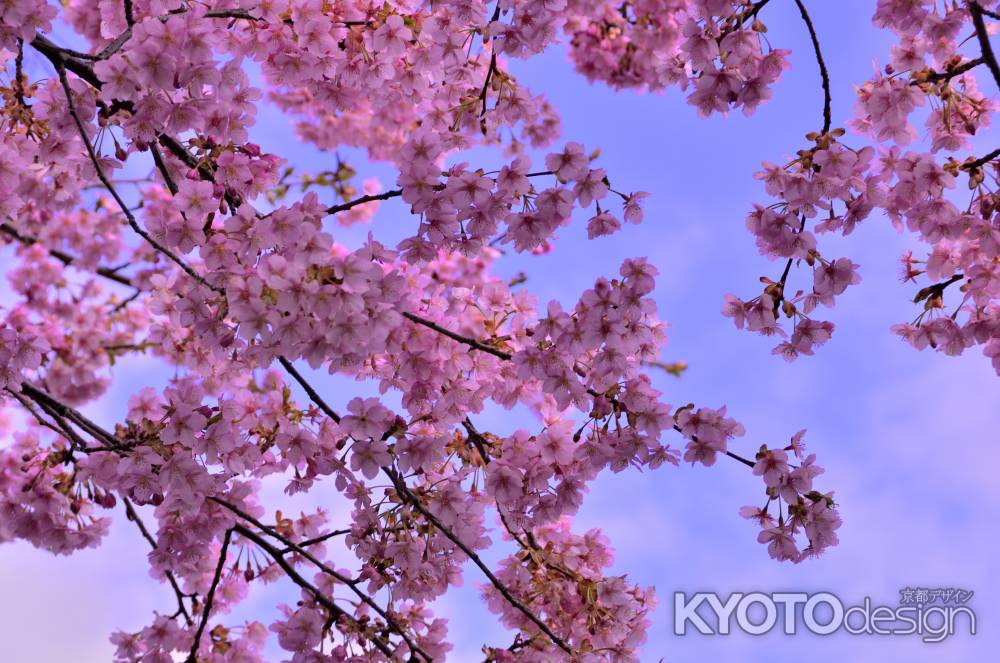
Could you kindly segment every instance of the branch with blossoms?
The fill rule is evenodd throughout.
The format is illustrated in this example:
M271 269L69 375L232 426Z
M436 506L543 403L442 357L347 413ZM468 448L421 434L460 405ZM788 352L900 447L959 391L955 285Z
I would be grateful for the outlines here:
M729 294L723 311L738 326L781 340L773 351L789 360L812 353L833 336L834 322L809 318L818 305L830 307L848 287L859 282L858 266L848 258L825 257L819 250L818 235L834 231L847 235L876 210L883 210L895 226L910 229L929 247L926 257L918 258L910 252L903 256L904 280L915 280L925 275L932 281L914 297L924 308L914 321L893 326L893 331L919 350L929 346L954 356L978 344L1000 373L1000 338L997 334L998 291L991 276L1000 245L995 227L996 163L1000 150L962 160L947 155L943 161L936 156L968 147L971 138L986 129L998 102L978 91L976 70L985 66L1000 86L986 18L995 18L978 1L949 8L921 9L908 13L889 3L880 3L874 18L876 24L894 30L902 41L893 51L892 62L859 90L853 129L891 147L877 154L871 146L852 148L843 143L844 129L829 130L829 114L824 111L824 130L806 135L814 144L782 168L768 163L758 176L778 202L756 208L746 222L764 256L788 260L779 282L763 278L764 293L746 301ZM927 122L931 150L901 152L918 137L908 118L921 104L932 106ZM792 265L812 267L812 284L787 297L787 281ZM950 191L963 174L972 193L964 211L953 200ZM968 25L980 50L970 55L959 52L961 28ZM824 79L825 97L829 88L814 29L802 3L798 3L811 34ZM952 283L960 283L958 304L946 308L943 292ZM946 32L936 32L942 21L949 21ZM791 332L782 323L782 316L791 321Z
M268 630L293 658L440 661L452 646L432 607L470 564L484 576L483 601L514 636L508 647L484 643L486 660L635 660L650 623L653 593L609 572L612 545L598 532L575 532L571 521L590 482L604 473L732 458L762 480L765 502L740 512L760 526L757 539L775 559L802 562L834 546L840 521L833 497L814 486L821 471L796 434L788 443L738 454L734 441L746 433L723 407L671 406L643 370L656 366L666 333L652 298L657 270L644 259L627 259L614 276L597 279L568 310L555 301L539 312L531 295L489 273L501 252L542 253L556 249L563 229L582 215L591 240L643 221L646 192L629 192L601 166L599 152L572 140L554 148L560 119L546 99L517 81L511 60L533 58L563 38L579 73L618 89L682 89L699 113L755 112L789 65L789 51L772 46L764 20L780 5L766 0L594 2L246 4L232 9L185 1L168 11L148 2L49 4L40 0L13 0L0 11L0 49L14 71L0 125L0 229L18 247L11 276L15 303L0 316L0 386L27 421L0 454L0 540L19 539L58 554L100 544L118 498L151 547L150 571L173 590L179 607L135 632L114 634L117 662L184 657L190 663L261 660ZM776 352L791 360L829 341L834 323L812 317L859 281L858 266L819 245L823 232L849 233L878 209L931 246L927 256L905 257L906 277L922 281L914 301L924 309L900 335L954 354L974 344L1000 362L996 274L998 155L951 157L987 128L997 102L978 91L977 75L997 69L989 35L996 8L978 1L944 7L878 1L875 21L900 35L891 63L860 89L853 128L886 146L850 145L832 120L832 82L806 1L795 0L820 73L823 127L784 165L765 165L760 177L772 201L755 207L747 222L761 252L785 267L747 302L730 297L725 310L739 326L780 338ZM393 186L355 185L353 168L318 169L328 186L290 187L284 160L250 141L264 96L295 121L299 138L329 153L353 146L399 173ZM79 410L108 391L118 358L142 351L173 370L168 386L132 394L124 421L107 431ZM258 504L264 476L293 495L330 487L351 509L348 523L333 524L322 510L291 517ZM371 220L387 200L407 208L405 240L389 248L373 235L354 249L338 243L337 228ZM253 588L280 578L299 593L270 623L230 624L227 615ZM339 413L307 378L306 366L373 384L399 401L349 396ZM472 421L490 406L528 408L540 421L505 432L480 431ZM901 150L917 137L907 116L928 103L930 150ZM154 175L126 190L116 173L147 153ZM513 552L493 566L485 563L494 530L509 538ZM71 50L50 37L55 18L80 37ZM23 57L26 45L44 57L45 73L34 77ZM465 163L478 147L499 148L495 164ZM972 198L960 207L948 192L964 176ZM328 545L354 555L348 571L332 564ZM310 404L297 404L290 385L303 389ZM105 287L134 289L124 301ZM665 442L675 432L685 442L677 450ZM140 510L156 520L147 531Z

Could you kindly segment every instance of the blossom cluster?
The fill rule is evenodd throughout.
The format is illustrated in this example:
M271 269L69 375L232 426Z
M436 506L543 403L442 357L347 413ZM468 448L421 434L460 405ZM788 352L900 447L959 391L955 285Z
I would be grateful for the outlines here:
M764 292L748 302L729 294L723 311L742 328L783 339L774 351L791 360L830 339L834 323L806 318L818 303L829 307L849 286L859 282L858 266L848 258L825 258L817 246L817 233L836 232L847 235L874 212L881 212L898 228L913 232L924 248L902 255L902 279L922 284L913 300L922 307L915 319L892 326L894 332L918 349L930 347L952 356L978 345L1000 375L1000 278L998 270L997 150L981 157L964 156L990 127L993 115L1000 107L996 99L981 91L977 69L990 71L992 86L1000 86L1000 71L989 43L991 28L985 18L995 19L995 3L968 2L943 5L879 0L873 19L876 25L892 31L898 39L888 63L857 89L855 116L847 124L875 145L852 148L844 143L844 129L830 129L830 97L827 91L824 130L807 135L812 144L783 167L766 163L758 176L778 202L756 207L747 220L763 256L788 259L779 281L763 276ZM793 264L813 269L813 288L791 289L789 275ZM919 133L913 123L917 114L924 116L924 133ZM791 337L780 323L782 316L791 319ZM962 184L968 186L968 195L959 193Z

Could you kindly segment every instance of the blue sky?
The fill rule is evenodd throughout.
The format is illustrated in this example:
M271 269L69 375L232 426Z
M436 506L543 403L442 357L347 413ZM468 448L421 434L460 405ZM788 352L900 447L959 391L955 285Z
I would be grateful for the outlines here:
M768 340L736 330L719 312L724 294L753 295L761 275L777 276L782 266L759 257L743 220L753 201L762 199L763 190L751 176L763 159L777 161L803 146L805 133L820 127L822 101L818 75L804 28L792 2L773 2L762 14L774 45L793 49L791 69L756 116L702 119L677 94L614 93L576 76L561 51L511 66L520 80L548 96L563 117L564 138L602 149L601 161L618 189L651 191L644 224L597 241L587 241L582 223L563 230L555 252L545 256L505 256L496 267L501 274L529 273L528 287L542 299L571 303L600 275L615 274L623 257L646 255L661 270L656 295L660 316L672 324L663 358L691 364L681 380L662 374L655 378L668 403L726 406L748 431L736 449L749 453L763 442L780 443L801 428L808 428L807 444L827 471L818 486L835 490L844 520L840 545L821 558L797 566L775 563L755 541L756 529L737 515L739 506L760 501L759 481L738 463L601 476L577 518L577 529L604 528L618 549L614 570L642 585L656 585L660 601L643 661L790 661L979 660L1000 647L997 610L989 599L1000 587L996 574L1000 540L993 532L1000 513L997 380L987 361L974 350L959 359L913 350L888 333L889 325L914 317L913 286L899 283L898 255L913 244L880 216L869 219L848 239L823 238L829 254L848 256L861 265L862 283L847 292L829 317L838 325L832 342L792 365L771 354ZM172 596L146 577L143 542L124 520L116 522L106 547L56 559L17 543L0 547L0 647L5 662L108 661L107 635L114 628L134 629L146 623L153 609L168 610ZM673 591L834 591L853 604L865 598L893 605L906 585L972 589L981 632L931 646L911 637L828 636L672 636ZM810 3L833 81L835 126L850 118L855 85L871 74L873 57L885 62L890 41L871 27L869 0ZM475 595L481 578L470 568L463 588L440 602L457 648L451 660L473 661L482 642L507 640ZM296 143L287 121L272 109L263 111L253 135L259 143L309 170L323 169L333 158ZM169 374L145 359L122 362L114 389L89 411L107 424L123 416L127 395L141 386L160 384ZM400 202L384 203L372 230L394 240L411 231L414 222ZM534 424L494 411L481 416L478 426L501 431ZM316 375L332 402L343 402L361 386ZM289 592L275 588L251 599L246 614ZM392 172L382 165L359 168L392 186ZM368 228L334 231L340 241L356 243ZM329 494L318 493L310 501L338 509Z

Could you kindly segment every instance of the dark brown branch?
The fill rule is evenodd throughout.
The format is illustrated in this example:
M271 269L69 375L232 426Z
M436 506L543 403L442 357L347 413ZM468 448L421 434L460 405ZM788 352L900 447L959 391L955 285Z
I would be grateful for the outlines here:
M150 545L152 549L156 550L158 546L157 541L148 530L135 509L127 497L121 495L126 511L128 519L135 523L143 537ZM183 600L184 594L171 571L166 571L165 575L173 589L178 602L178 614L182 615L189 626L193 624L192 620L185 607Z
M138 223L128 206L118 193L113 184L106 175L88 136L82 120L76 108L71 88L66 73L66 68L61 60L56 69L66 97L69 110L92 163L100 180L119 206L132 230L159 252L176 264L188 275L202 285L219 294L224 294L224 289L209 283L180 258L148 234Z
M409 312L403 312L403 316L411 321L429 328L448 337L457 342L467 345L477 350L491 354L503 360L512 360L511 354L485 344L472 338L460 335L437 324L430 320Z
M39 33L31 42L31 46L44 55L58 70L61 66L72 72L98 90L103 85L91 67L84 63L78 61L72 57L66 57L68 52L54 44Z
M973 1L968 4L971 17L973 23L983 59L984 59L992 75L997 86L1000 87L1000 68L989 39L989 34L984 19L984 9L977 1Z
M190 652L185 663L196 663L198 651L203 633L208 623L216 590L221 580L226 561L228 549L234 529L228 529L225 533L219 555L218 563L203 606L203 610Z
M720 31L716 39L717 43L721 43L722 39L729 34L743 27L749 21L754 20L759 13L771 0L760 0L742 11L743 13L733 15L726 23L726 27Z
M508 602L513 607L523 614L533 623L556 645L570 656L575 654L565 641L554 633L543 620L538 617L519 600L509 590L492 572L476 553L470 548L423 505L413 494L405 484L404 480L391 468L383 467L383 471L391 480L400 498L414 507L427 520L458 547L480 570Z
M479 98L481 102L480 120L481 130L484 135L487 133L486 119L487 109L488 89L493 77L497 70L497 56L496 49L492 47L490 61ZM491 19L490 23L498 21L500 16L501 9L500 2L498 1Z
M176 195L179 189L171 174L168 169L167 165L163 158L157 145L151 144L149 147L156 169L160 172L165 184L172 195Z
M1000 20L1000 15L996 12L988 10L985 8L981 8L982 12L985 16L989 16L991 18Z
M930 82L947 81L964 73L971 70L980 65L984 64L985 60L981 57L970 60L941 72L924 70L913 76L910 85L919 85L923 83Z
M795 0L801 16L808 30L820 72L824 96L823 119L823 128L822 133L828 133L831 127L832 119L832 98L830 88L830 80L826 65L824 61L815 28L802 0Z
M0 231L27 246L31 246L41 241L38 238L23 234L12 226L6 223L0 223ZM106 267L98 267L93 271L98 275L126 286L132 286L131 280L127 277L120 275L116 271ZM58 260L68 266L73 265L78 261L75 257L58 250L46 247L50 256Z
M348 534L353 530L348 529L342 529L338 530L334 530L325 534L304 540L296 544L299 548L305 548L322 543L330 539ZM295 551L290 547L286 547L280 551L284 554L288 554Z
M23 108L28 108L24 95L24 80L23 69L24 43L22 39L17 38L17 52L15 58L15 66L13 86L16 101Z
M29 412L38 424L51 430L68 441L71 445L71 449L75 449L79 446L86 447L86 442L68 425L66 421L50 410L41 405L39 405L53 420L53 422L47 421L35 408L30 400L22 394L8 388L9 389L5 389L25 410Z
M384 619L391 629L397 633L406 643L412 652L421 656L427 661L432 661L431 657L418 646L409 636L400 624L365 592L359 588L357 583L352 579L340 573L314 556L310 552L281 534L275 528L267 526L253 516L234 505L217 497L208 498L229 510L267 534L278 540L293 552L309 561L322 571L348 587L360 600L371 608ZM284 551L278 550L280 554L285 555Z
M725 453L725 455L747 466L752 468L755 466L755 462L752 461L732 452L727 450ZM678 432L680 432L683 434L682 428L676 424L672 427ZM697 441L697 437L693 437L694 440Z
M375 201L382 201L397 197L402 195L402 190L391 190L380 194L366 195L343 204L330 206L326 211L326 214L331 215L348 210L359 205Z
M93 422L76 410L66 405L40 389L27 382L22 382L21 388L23 393L40 405L46 406L59 415L71 421L89 434L113 447L120 447L120 441L112 434Z
M984 165L1000 156L1000 147L983 156L983 157L961 164L960 168L964 170L976 170Z
M486 352L505 360L510 360L512 355L483 344L471 338L463 336L442 327L430 321L410 313L403 313L404 316L413 321L428 327L456 341L470 346L478 350ZM727 451L726 455L751 467L756 464L736 454ZM588 387L588 393L595 398L604 395ZM783 278L787 278L787 273L790 266L790 261L786 268ZM680 431L680 427L674 426L676 430Z
M312 401L328 416L338 424L340 421L340 417L320 396L315 390L295 368L293 364L283 356L279 356L279 361L285 369L298 383L304 390Z
M487 441L475 427L467 416L462 422L463 427L466 429L469 441L473 444L482 459L484 464L489 464L491 458L486 448Z
M323 606L331 615L335 619L343 618L362 632L365 628L352 616L338 606L321 592L313 585L303 578L285 558L283 553L264 538L242 524L237 523L233 526L234 531L263 549L279 566L290 580L303 589L309 592L319 604ZM387 658L392 659L393 651L385 641L376 635L372 634L369 636L376 646Z

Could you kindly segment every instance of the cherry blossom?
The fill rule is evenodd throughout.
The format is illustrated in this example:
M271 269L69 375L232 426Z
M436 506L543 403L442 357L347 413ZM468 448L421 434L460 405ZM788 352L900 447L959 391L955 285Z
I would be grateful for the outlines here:
M763 498L738 512L759 527L760 554L799 564L836 546L841 519L814 453L806 454L801 430L785 444L756 441L723 403L694 404L653 380L668 329L653 300L659 270L641 255L607 266L579 296L546 303L493 268L509 254L558 251L565 227L582 223L593 241L646 221L649 192L633 190L603 162L598 148L563 135L557 109L514 75L519 63L563 44L580 75L618 90L679 90L698 115L752 114L768 100L792 59L765 23L774 7L766 0L555 0L225 3L71 0L58 7L36 0L6 0L0 7L0 56L8 73L0 126L0 238L12 257L7 275L13 295L0 311L0 400L18 419L0 426L0 541L20 540L58 555L100 545L117 512L146 539L151 577L169 587L176 599L135 631L111 634L117 661L262 662L269 638L293 661L429 661L446 659L453 645L434 603L466 577L475 578L487 607L511 633L511 642L483 643L488 661L637 661L653 616L655 593L611 572L612 544L600 531L581 532L573 522L593 481L604 473L735 462ZM969 153L991 126L1000 72L989 38L998 20L998 2L875 2L873 21L897 40L888 59L858 84L853 118L836 119L821 35L802 0L794 0L819 73L817 126L793 156L768 155L757 175L766 199L749 203L745 223L762 257L777 264L748 295L726 294L723 311L738 327L770 338L774 354L791 361L836 341L836 304L863 291L864 266L831 251L829 239L881 215L920 245L901 259L919 311L892 329L910 345L956 355L977 345L1000 374L1000 200L997 193L1000 152ZM170 371L166 385L143 385L122 404L123 419L107 427L83 414L120 376L116 361L140 353ZM300 139L324 153L323 164L294 164L254 143L258 111L265 101L290 118ZM335 495L348 511L286 514L265 503L265 483L290 494ZM281 583L295 595L259 621L238 622L234 610L267 583ZM311 370L370 384L371 390L329 395L310 382ZM380 162L391 178L364 178L340 151ZM484 411L515 411L507 429L480 428ZM370 222L368 239L351 244L347 227ZM399 241L388 244L385 217L396 217Z

